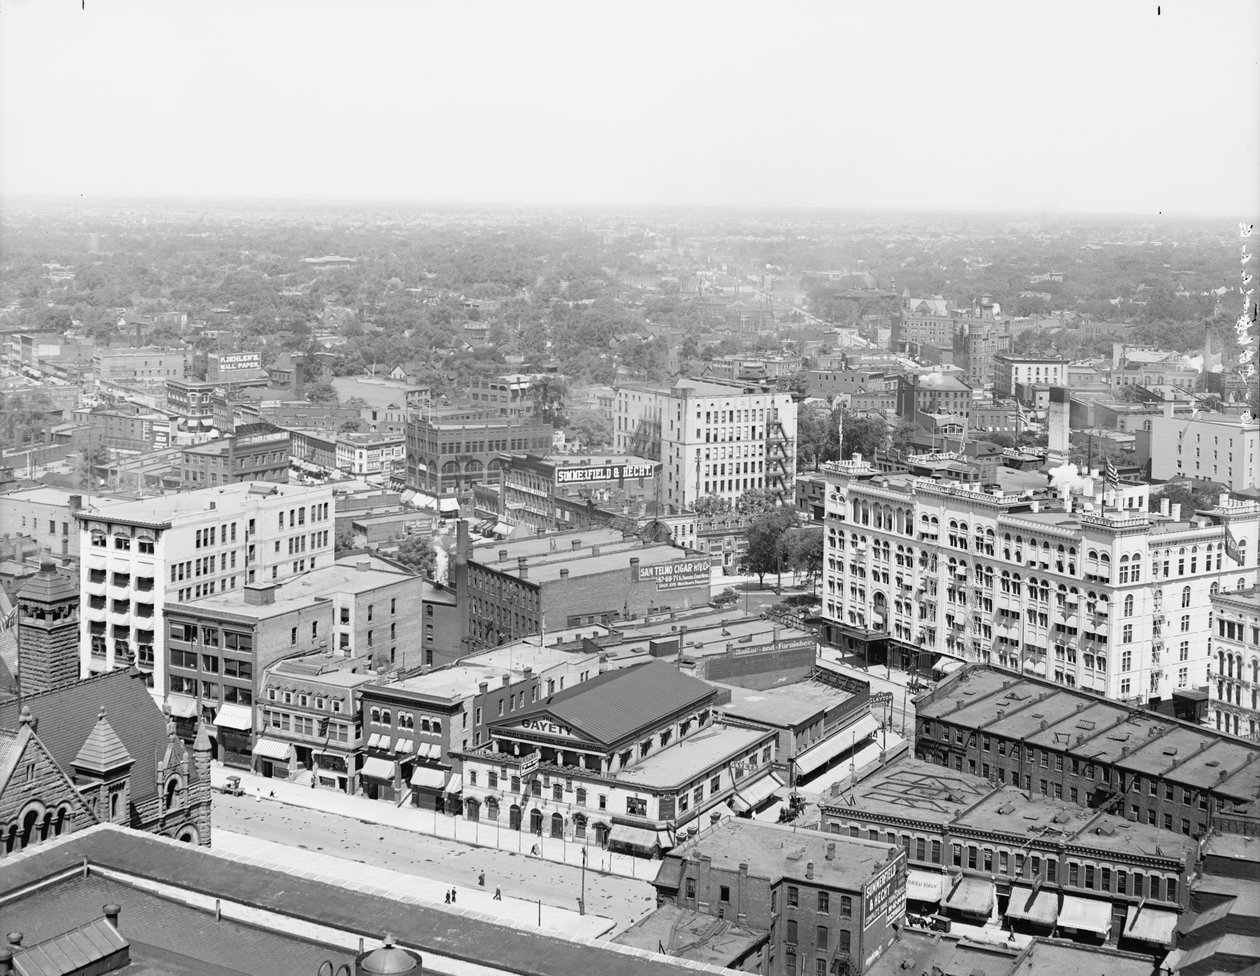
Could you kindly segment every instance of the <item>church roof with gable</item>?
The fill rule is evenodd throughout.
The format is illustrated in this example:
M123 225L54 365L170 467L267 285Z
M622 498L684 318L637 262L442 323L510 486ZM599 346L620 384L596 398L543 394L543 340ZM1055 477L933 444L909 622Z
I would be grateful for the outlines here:
M65 770L70 770L76 757L96 725L100 708L106 708L113 731L135 761L131 772L129 793L132 803L139 805L158 794L158 788L152 763L165 753L169 740L166 717L151 696L140 670L119 669L18 700L0 702L0 728L15 729L19 726L20 705L27 705L38 722L37 735L58 764Z
M99 711L97 721L73 761L74 768L99 773L106 773L132 763L133 758L115 732L108 720L106 710L103 706Z

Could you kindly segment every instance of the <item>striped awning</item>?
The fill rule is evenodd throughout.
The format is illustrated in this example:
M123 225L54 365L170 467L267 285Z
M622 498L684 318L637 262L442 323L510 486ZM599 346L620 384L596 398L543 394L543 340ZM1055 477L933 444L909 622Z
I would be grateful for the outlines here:
M1058 918L1058 928L1094 933L1106 936L1110 932L1112 921L1111 902L1068 895L1064 895Z
M404 738L399 738L394 743L394 753L410 754L413 750L414 745L412 739Z
M1123 933L1124 937L1171 948L1174 944L1178 915L1174 912L1152 909L1144 905L1134 906L1130 905L1128 909Z
M380 780L392 780L394 776L394 763L378 757L367 757L360 771L361 775Z
M191 696L178 693L169 693L165 702L169 705L171 716L178 718L191 718L196 716L198 709L196 700Z
M929 872L910 868L907 874L906 891L907 899L935 904L939 904L942 896L944 876L936 872Z
M225 728L243 731L252 730L253 718L252 710L248 707L229 703L221 706L215 717L214 725L218 728Z
M1054 925L1058 916L1058 895L1050 890L1038 890L1035 895L1031 887L1013 885L1006 913L1008 919L1025 921L1043 925Z
M410 785L417 787L442 792L447 775L446 771L435 767L417 766L413 771L410 778Z
M252 748L252 755L274 760L286 762L291 758L292 750L292 744L264 736L259 738Z

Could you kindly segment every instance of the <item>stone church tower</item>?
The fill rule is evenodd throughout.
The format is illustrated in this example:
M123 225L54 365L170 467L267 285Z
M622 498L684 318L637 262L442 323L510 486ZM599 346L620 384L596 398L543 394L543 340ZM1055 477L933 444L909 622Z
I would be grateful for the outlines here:
M80 596L77 581L58 571L52 560L47 558L42 563L40 572L23 584L16 596L17 612L18 670L17 677L23 697L53 689L79 680L79 625L78 608Z

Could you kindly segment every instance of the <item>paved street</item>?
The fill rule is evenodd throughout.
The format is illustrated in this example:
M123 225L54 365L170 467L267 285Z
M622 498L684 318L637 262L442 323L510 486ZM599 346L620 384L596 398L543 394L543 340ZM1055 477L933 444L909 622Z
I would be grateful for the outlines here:
M476 898L478 910L494 911L496 906L488 902L496 886L501 887L505 898L524 899L576 911L581 881L580 868L489 847L479 847L340 814L257 798L256 792L239 797L216 793L214 800L214 829L320 853L429 880L430 886L418 885L417 892L436 887L439 897L446 886L460 886L456 902L471 905ZM617 932L654 909L653 889L648 881L606 876L593 869L585 871L587 911L612 920ZM486 875L486 892L478 891L477 877L482 870ZM644 862L644 867L653 874L657 864Z

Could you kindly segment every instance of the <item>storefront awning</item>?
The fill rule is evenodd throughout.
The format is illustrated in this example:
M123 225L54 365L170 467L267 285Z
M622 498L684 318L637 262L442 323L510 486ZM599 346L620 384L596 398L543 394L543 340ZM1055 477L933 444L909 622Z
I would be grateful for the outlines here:
M198 709L197 702L192 696L176 693L169 693L165 702L170 706L170 714L176 718L191 718L197 715Z
M945 903L946 908L973 916L990 916L996 896L995 885L991 882L963 876L948 891Z
M378 757L367 757L361 770L361 774L370 778L381 780L392 780L394 776L394 763Z
M944 881L944 876L938 873L911 869L907 873L906 892L907 899L939 905L942 896Z
M224 728L245 731L253 729L252 710L248 707L229 703L221 706L215 717L214 725L218 728Z
M879 728L879 723L873 716L865 715L850 726L836 732L827 738L811 746L796 757L797 772L801 775L808 775L838 756L864 744L871 734Z
M292 744L279 740L266 737L260 737L252 748L252 755L284 762L289 761L292 751Z
M444 514L451 513L457 513L459 510L459 503L457 499L453 498L441 498L439 501L439 512Z
M1082 898L1065 894L1058 918L1058 928L1108 935L1111 928L1111 903L1099 900Z
M446 771L432 767L418 766L413 770L410 779L410 786L442 792L447 775Z
M609 841L615 841L630 846L638 847L644 849L651 849L662 842L656 830L621 824L614 824L609 835ZM668 846L668 840L664 840L665 846Z
M399 738L394 743L394 752L401 754L410 754L413 750L413 740L406 738Z
M380 733L374 733L369 736L367 747L371 749L385 749L388 745L389 737Z
M1173 947L1175 939L1175 933L1178 917L1177 913L1153 909L1143 906L1130 906L1127 911L1126 921L1123 932L1124 937L1167 947Z
M460 774L453 774L450 778L445 787L445 793L456 794L461 792L463 788L462 777Z
M768 774L751 783L737 787L736 795L731 799L731 808L740 812L751 809L755 810L785 785L772 774ZM741 804L743 809L738 809Z
M1049 926L1054 925L1058 916L1058 895L1051 890L1038 890L1035 896L1032 887L1013 885L1006 913L1007 919L1024 921Z

